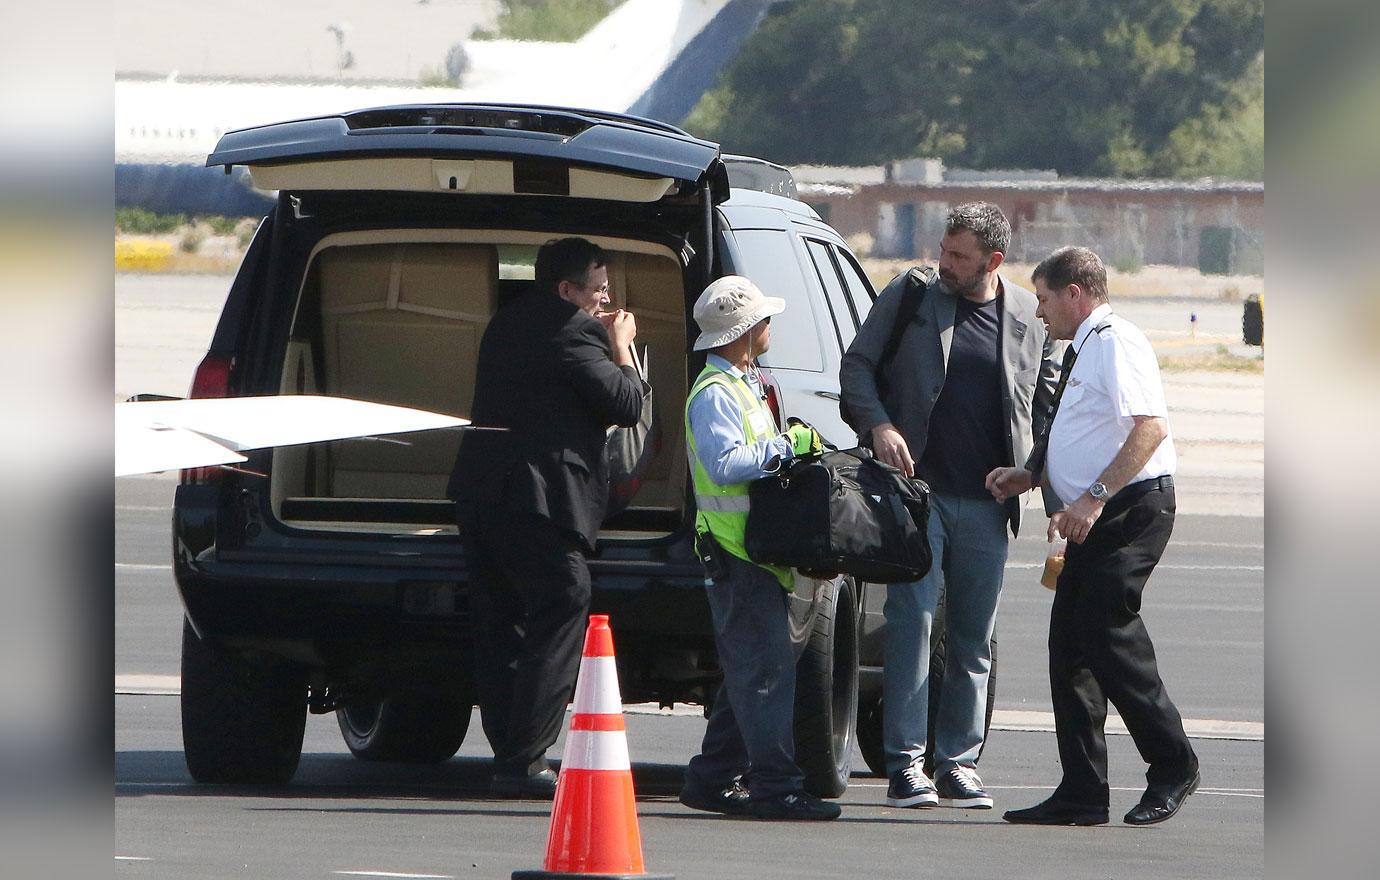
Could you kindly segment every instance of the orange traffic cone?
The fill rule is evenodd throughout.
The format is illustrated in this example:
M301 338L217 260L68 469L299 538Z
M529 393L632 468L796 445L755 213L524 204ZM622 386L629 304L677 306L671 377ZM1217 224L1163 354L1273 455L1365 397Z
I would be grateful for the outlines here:
M611 633L607 615L591 615L575 692L573 717L565 746L556 790L543 871L513 871L512 880L540 880L569 877L654 880L673 880L673 875L647 875L644 868L629 756Z

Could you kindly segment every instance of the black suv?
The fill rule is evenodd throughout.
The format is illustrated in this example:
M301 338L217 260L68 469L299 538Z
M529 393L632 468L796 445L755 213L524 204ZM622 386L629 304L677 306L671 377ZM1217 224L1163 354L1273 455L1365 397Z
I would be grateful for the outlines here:
M612 616L622 694L628 702L709 703L719 678L702 571L690 548L692 507L682 423L685 394L704 361L688 347L695 334L690 305L709 280L733 272L750 275L770 294L790 298L787 317L804 336L775 352L772 403L779 416L833 417L838 355L870 304L873 292L842 239L799 201L785 171L755 160L727 161L716 146L654 121L613 114L521 106L448 105L381 108L228 132L207 161L211 166L247 166L257 187L278 192L233 282L209 352L195 374L192 396L320 393L468 414L478 343L493 311L531 283L534 251L549 238L579 234L609 250L613 305L635 311L656 402L661 448L631 503L606 521L591 563L594 611ZM431 763L453 756L466 734L473 700L466 665L468 568L444 488L461 435L444 431L407 436L408 445L363 438L256 452L242 468L186 471L173 504L173 571L188 615L183 637L182 710L185 753L194 778L208 782L287 782L299 762L306 711L335 711L348 748L363 759ZM798 757L812 793L837 797L847 785L858 697L861 584L800 578L790 605L801 654L796 727ZM729 189L734 166L782 194Z

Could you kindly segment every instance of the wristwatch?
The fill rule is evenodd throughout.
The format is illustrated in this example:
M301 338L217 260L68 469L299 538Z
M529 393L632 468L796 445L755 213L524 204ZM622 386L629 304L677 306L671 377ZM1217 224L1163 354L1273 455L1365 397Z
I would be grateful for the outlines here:
M1100 481L1095 481L1087 490L1090 496L1096 500L1104 502L1110 497L1110 493L1105 485Z

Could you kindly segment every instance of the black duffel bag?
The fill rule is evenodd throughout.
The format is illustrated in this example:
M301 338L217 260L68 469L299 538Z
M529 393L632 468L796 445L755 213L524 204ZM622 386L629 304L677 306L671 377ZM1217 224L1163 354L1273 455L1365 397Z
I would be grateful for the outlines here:
M822 456L791 461L779 474L754 481L749 487L750 505L744 546L749 557L756 562L796 568L807 574L847 573L870 583L892 583L918 580L930 570L932 558L928 537L929 489L923 481L906 478L899 470L875 459L867 448L826 451Z

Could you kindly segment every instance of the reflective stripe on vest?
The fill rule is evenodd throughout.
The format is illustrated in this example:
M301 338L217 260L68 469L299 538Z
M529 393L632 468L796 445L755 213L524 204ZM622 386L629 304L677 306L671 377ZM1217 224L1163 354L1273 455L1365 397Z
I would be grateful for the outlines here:
M734 395L741 408L741 428L745 442L750 445L775 437L774 431L759 433L754 427L752 415L756 414L760 423L774 427L775 421L769 409L744 383L732 375L712 365L707 364L687 395L685 424L692 478L697 507L696 522L697 533L710 532L726 552L751 563L744 546L749 503L748 490L751 481L722 485L715 483L699 460L689 418L690 405L696 395L712 384L720 385ZM794 574L789 568L761 565L775 576L786 590L794 590Z

